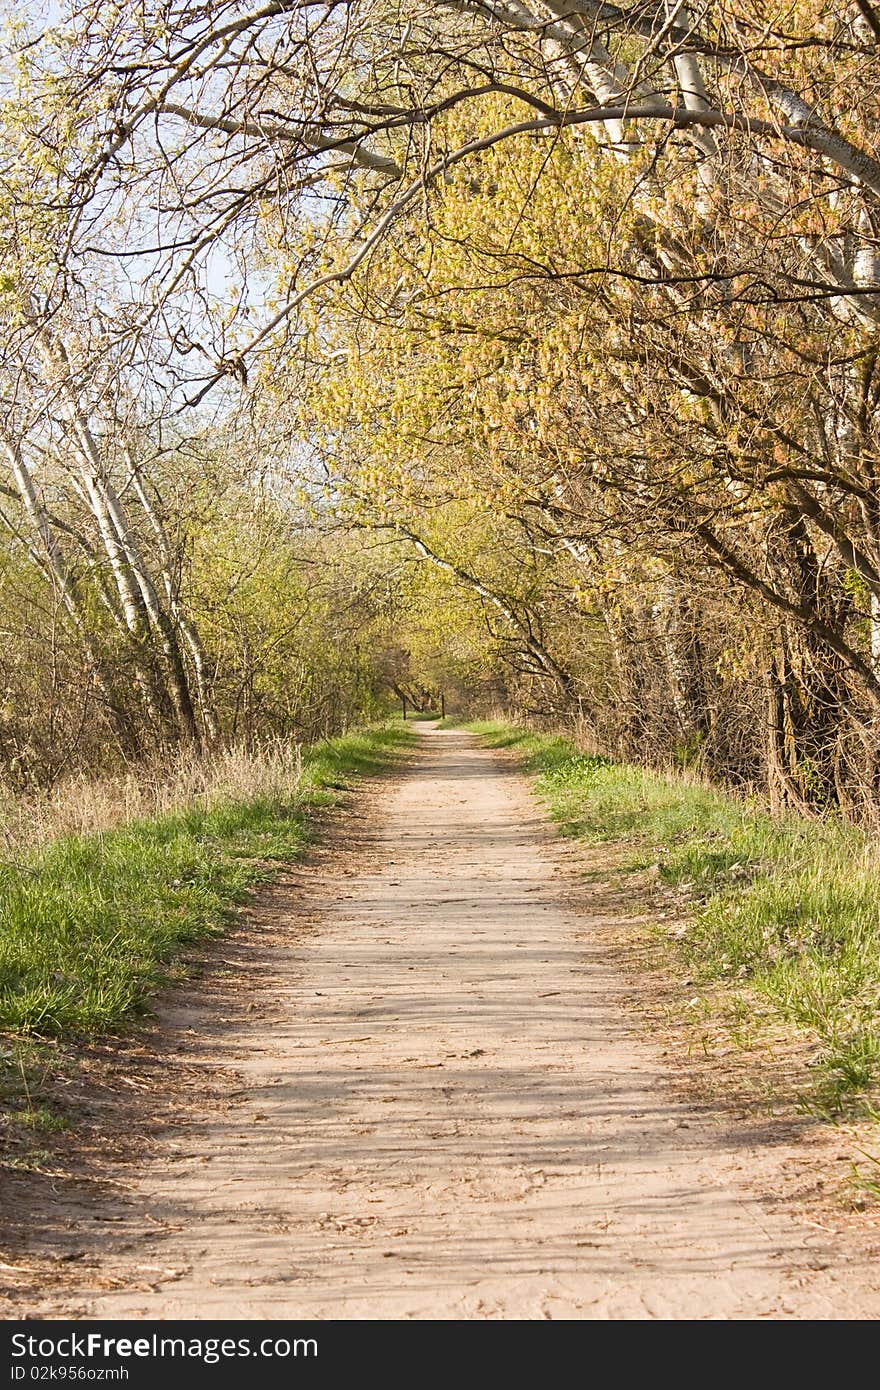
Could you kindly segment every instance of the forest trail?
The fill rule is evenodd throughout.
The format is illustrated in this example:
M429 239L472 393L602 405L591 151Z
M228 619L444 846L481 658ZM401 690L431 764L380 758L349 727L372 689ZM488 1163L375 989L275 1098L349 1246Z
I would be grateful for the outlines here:
M581 883L576 907L565 853L511 764L464 733L423 727L409 767L372 797L374 815L348 818L331 852L265 897L283 938L263 958L249 996L225 1000L225 1017L212 993L160 1019L159 1036L191 1062L233 1068L240 1079L224 1103L206 1096L167 1129L102 1226L103 1264L71 1266L68 1293L45 1300L40 1313L119 1318L874 1318L880 1315L880 1270L804 1217L762 1200L754 1179L761 1141L673 1098L660 1052L623 1009L626 984L602 936L606 920L590 906L590 885ZM73 1233L89 1230L86 1211L67 1211ZM234 949L246 957L246 929Z

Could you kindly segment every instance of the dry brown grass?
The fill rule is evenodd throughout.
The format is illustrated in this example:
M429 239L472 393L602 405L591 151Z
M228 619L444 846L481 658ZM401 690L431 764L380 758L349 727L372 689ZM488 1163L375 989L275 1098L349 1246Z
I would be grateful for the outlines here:
M0 834L9 850L30 849L64 837L104 832L133 821L142 820L196 805L207 809L223 801L251 801L263 798L288 798L298 789L302 775L302 747L278 739L255 750L236 745L205 756L190 752L174 754L174 761L154 761L116 776L96 779L83 775L68 778L49 791L21 796L8 791L0 795Z

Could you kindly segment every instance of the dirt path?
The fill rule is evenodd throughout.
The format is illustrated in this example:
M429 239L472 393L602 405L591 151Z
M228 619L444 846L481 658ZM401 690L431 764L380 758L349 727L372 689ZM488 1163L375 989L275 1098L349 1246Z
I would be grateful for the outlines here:
M234 1067L241 1080L225 1106L208 1101L162 1140L134 1188L122 1194L107 1264L115 1289L97 1289L84 1269L71 1293L42 1310L106 1317L529 1318L872 1318L880 1314L880 1276L867 1255L847 1254L815 1224L763 1202L742 1179L756 1143L671 1097L657 1048L638 1036L622 1005L624 987L583 886L581 911L573 908L557 845L522 782L506 763L461 733L426 730L412 768L381 797L378 818L323 863L272 898L289 935L272 956L274 973L232 1018L220 1018L209 996L199 1012L165 1026L192 1058Z

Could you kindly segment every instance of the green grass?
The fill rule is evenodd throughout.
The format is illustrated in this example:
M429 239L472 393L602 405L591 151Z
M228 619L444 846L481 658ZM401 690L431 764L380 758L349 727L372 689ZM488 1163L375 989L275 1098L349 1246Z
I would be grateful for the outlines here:
M254 887L272 877L280 864L296 859L309 838L309 811L330 801L358 775L376 770L409 735L402 725L390 724L336 738L305 752L299 785L243 800L228 798L211 805L196 805L149 820L134 821L106 833L64 838L0 866L0 1030L13 1037L64 1037L114 1032L145 1008L151 993L174 974L174 962L184 948L221 931ZM4 1073L14 1073L21 1063L16 1050L0 1048L0 1098Z
M679 945L691 973L704 982L719 981L758 993L781 1019L809 1031L819 1048L812 1105L828 1113L875 1112L880 1066L880 854L865 832L836 820L774 819L758 804L750 804L703 783L585 755L563 737L534 733L502 723L470 724L491 746L515 749L563 833L594 844L612 842L627 847L627 867L637 869L656 864L661 881L676 889L690 919Z

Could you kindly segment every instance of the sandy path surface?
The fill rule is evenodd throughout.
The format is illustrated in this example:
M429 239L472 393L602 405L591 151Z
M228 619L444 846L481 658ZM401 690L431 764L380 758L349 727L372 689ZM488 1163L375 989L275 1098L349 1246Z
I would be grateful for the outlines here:
M879 1275L866 1254L843 1253L817 1225L763 1201L744 1180L751 1140L672 1097L658 1051L622 1008L624 987L584 884L574 907L570 869L524 784L506 763L463 733L423 730L418 752L405 774L392 780L368 823L351 823L352 839L271 899L289 929L266 978L233 1018L218 1018L209 1001L188 1016L190 1054L234 1068L240 1083L224 1105L208 1102L164 1137L121 1204L106 1263L116 1288L81 1286L43 1311L107 1317L370 1318L874 1318L880 1313Z

